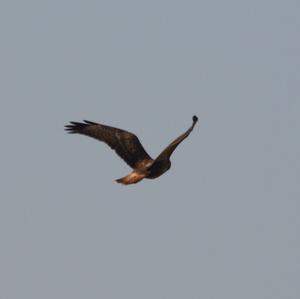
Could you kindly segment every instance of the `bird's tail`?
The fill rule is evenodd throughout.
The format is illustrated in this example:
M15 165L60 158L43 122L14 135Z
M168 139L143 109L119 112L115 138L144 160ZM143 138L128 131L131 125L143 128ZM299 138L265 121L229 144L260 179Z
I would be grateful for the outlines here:
M126 185L133 184L137 183L143 179L146 175L147 174L136 171L134 171L132 172L126 176L116 180L116 182Z

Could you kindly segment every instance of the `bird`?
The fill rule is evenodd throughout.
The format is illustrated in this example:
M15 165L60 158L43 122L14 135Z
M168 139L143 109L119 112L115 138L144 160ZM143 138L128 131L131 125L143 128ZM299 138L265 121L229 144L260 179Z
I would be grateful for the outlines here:
M176 148L183 140L189 136L198 120L198 118L195 114L192 119L193 123L187 130L173 141L158 155L156 159L151 158L144 148L136 135L130 132L117 128L86 120L79 122L70 121L69 124L65 125L65 129L68 133L75 134L80 134L94 138L105 143L119 155L133 170L127 175L116 180L116 182L126 185L138 183L145 178L150 179L156 179L170 169L171 165L170 157Z

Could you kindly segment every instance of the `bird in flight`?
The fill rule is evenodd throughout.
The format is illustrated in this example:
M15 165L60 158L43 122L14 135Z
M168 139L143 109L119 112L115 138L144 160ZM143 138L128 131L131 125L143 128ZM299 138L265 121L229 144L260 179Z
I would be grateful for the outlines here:
M145 178L152 179L156 178L160 176L170 169L171 166L170 157L176 148L184 139L188 137L198 120L197 115L192 117L193 122L189 129L178 137L172 142L160 153L156 159L152 159L145 150L136 135L127 131L120 129L85 120L82 122L72 122L64 127L66 131L72 134L76 133L88 136L96 139L105 143L113 149L134 171L115 181L125 185L137 183Z

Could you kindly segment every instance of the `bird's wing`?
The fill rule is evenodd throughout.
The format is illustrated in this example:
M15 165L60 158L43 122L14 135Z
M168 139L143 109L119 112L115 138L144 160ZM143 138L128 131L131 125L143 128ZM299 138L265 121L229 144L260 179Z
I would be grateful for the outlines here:
M112 148L127 164L133 168L137 165L137 163L143 160L148 159L152 160L143 147L136 135L127 131L120 129L96 123L90 121L84 120L84 123L76 122L72 122L65 126L65 130L71 133L76 133L85 135L96 139L100 141L104 142Z
M180 143L186 138L187 138L193 129L195 125L198 120L197 116L193 116L193 123L191 127L184 133L178 137L165 148L161 153L155 160L155 162L157 162L167 160L169 159L173 152Z

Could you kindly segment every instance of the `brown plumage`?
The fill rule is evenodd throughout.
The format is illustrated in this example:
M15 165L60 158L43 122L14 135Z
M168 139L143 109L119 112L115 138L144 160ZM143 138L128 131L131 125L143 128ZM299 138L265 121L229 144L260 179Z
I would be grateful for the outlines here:
M126 185L136 183L145 178L153 179L158 177L167 171L171 166L170 157L176 148L190 133L198 120L197 116L193 116L193 123L189 129L177 138L165 148L157 158L153 159L148 155L136 135L127 131L120 129L100 124L85 120L83 123L77 122L70 122L64 129L70 133L76 133L88 136L104 142L112 148L133 170L130 174L115 181Z

